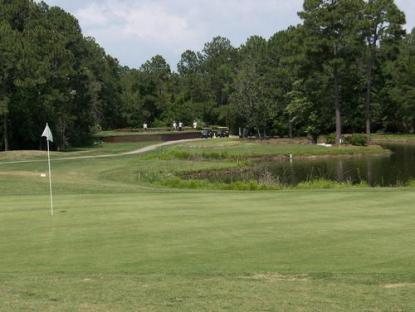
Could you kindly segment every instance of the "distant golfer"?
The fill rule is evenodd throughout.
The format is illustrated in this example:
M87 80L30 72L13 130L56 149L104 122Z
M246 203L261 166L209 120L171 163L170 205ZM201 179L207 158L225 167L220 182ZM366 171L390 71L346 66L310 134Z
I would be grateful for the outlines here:
M197 122L196 119L193 123L193 129L197 129Z
M144 131L145 131L149 128L148 127L147 123L144 123L143 126Z
M174 120L173 125L173 129L176 130L177 128L177 124Z
M179 131L182 131L183 125L183 123L181 122L179 122Z

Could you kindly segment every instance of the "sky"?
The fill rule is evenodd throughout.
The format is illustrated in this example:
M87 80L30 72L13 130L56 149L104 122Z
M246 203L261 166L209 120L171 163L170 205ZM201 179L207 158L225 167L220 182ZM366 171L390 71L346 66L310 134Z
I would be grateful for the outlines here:
M79 21L84 35L94 37L107 53L118 59L123 66L138 67L153 56L159 54L166 58L174 70L182 54L187 49L198 51L203 49L204 44L219 35L229 38L235 47L243 44L250 35L258 35L268 38L278 31L301 22L296 13L302 9L303 0L44 0L48 5L61 7L75 16ZM407 29L415 28L415 0L395 0L399 7L405 12L407 19Z

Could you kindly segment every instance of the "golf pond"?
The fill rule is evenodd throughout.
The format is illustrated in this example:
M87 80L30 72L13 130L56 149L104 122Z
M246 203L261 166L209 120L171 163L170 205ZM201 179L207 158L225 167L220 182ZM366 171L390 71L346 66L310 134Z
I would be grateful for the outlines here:
M382 187L387 187L402 186L415 179L415 145L393 144L382 146L392 152L389 154L378 156L369 155L356 157L328 157L307 159L294 157L291 161L288 157L286 160L258 160L254 162L252 166L246 168L193 172L185 173L181 178L188 179L203 179L212 182L230 183L239 182L256 181L260 183L276 183L293 186L303 182L322 179L356 184L363 183L367 183L371 186Z

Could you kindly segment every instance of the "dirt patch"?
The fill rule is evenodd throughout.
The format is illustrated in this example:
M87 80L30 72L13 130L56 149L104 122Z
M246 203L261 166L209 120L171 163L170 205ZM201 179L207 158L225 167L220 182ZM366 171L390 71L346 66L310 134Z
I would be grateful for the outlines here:
M304 274L294 275L288 275L276 273L259 273L251 276L248 276L249 279L263 281L275 282L280 281L301 282L308 281L308 275Z
M388 289L405 288L411 288L415 287L415 283L395 283L393 284L388 284L382 285L382 287Z
M39 172L20 171L11 171L7 172L7 171L5 172L0 172L0 176L10 176L27 177L40 177L41 173Z
M83 303L79 305L77 310L80 311L93 312L98 311L96 312L107 311L113 311L117 310L118 311L120 309L116 309L115 306L111 305L94 303Z

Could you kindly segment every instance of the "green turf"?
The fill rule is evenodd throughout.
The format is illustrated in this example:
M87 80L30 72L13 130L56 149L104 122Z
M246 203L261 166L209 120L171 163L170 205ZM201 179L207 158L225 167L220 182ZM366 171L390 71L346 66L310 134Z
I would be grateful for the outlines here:
M287 143L275 144L274 141L262 141L231 139L212 139L207 140L192 142L173 147L165 148L158 152L159 158L169 159L174 157L179 158L195 158L199 157L210 158L243 158L267 156L287 156L291 153L294 157L313 156L336 156L340 155L351 156L356 156L366 154L383 154L388 152L380 146L374 145L367 147L348 146L336 147L326 147L310 144L291 144Z
M383 143L408 143L415 144L415 135L413 134L391 134L387 135L379 134L373 134L371 137L372 141L376 143L376 142Z
M102 143L96 144L90 147L71 149L65 152L61 152L51 151L51 158L53 159L69 157L86 156L93 156L111 154L121 153L141 148L147 146L155 144L160 142L137 142L133 143L119 143L115 144L107 143ZM18 151L0 152L0 166L2 162L13 161L30 160L34 160L45 159L47 156L45 149L41 151Z
M144 154L111 158L53 161L56 211L55 218L48 217L48 180L39 176L46 168L46 162L0 165L0 311L415 311L415 207L415 193L411 188L387 189L300 190L265 192L204 191L165 189L141 182L136 175L143 172L195 169L233 165L230 160L200 161L148 159Z

